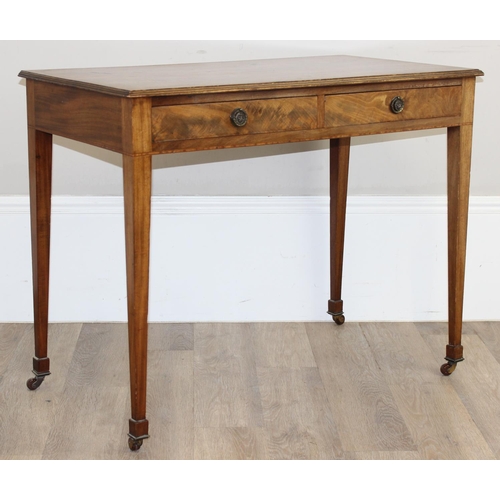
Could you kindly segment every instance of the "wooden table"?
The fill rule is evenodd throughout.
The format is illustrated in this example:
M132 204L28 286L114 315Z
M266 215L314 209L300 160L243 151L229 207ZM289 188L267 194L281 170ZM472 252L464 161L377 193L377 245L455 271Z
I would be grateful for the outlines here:
M27 98L34 307L35 355L33 359L33 377L27 383L29 389L36 389L50 372L47 348L52 156L52 135L58 135L123 154L129 349L132 417L129 421L129 447L137 451L148 436L148 421L146 417L146 388L152 155L156 154L330 139L330 189L331 293L327 311L340 326L344 321L341 287L350 138L354 136L446 127L448 154L448 244L449 338L442 373L448 376L463 359L461 336L475 78L484 74L479 70L344 56L319 56L306 58L132 67L22 71L19 76L26 78Z

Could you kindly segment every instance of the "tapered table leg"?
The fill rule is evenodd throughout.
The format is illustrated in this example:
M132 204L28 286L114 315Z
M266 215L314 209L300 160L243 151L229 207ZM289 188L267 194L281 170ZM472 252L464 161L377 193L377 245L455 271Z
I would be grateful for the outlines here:
M30 208L31 216L32 259L33 279L35 355L33 359L33 372L35 376L27 381L27 387L31 390L38 388L46 376L50 374L47 348L48 338L48 306L49 284L50 236L51 210L52 149L52 135L29 127L28 132L29 162Z
M446 348L446 364L442 365L441 372L445 375L450 375L454 370L457 363L463 360L463 348L461 344L466 250L470 171L472 128L471 124L448 129L448 298L449 342Z
M445 375L450 375L454 370L458 362L463 361L463 348L461 344L465 271L467 230L472 144L472 125L475 79L465 79L463 85L462 126L448 128L447 134L448 164L447 168L448 212L448 298L449 342L446 348L446 363L441 366L441 372Z
M331 258L330 263L330 270L331 296L328 302L328 314L332 315L334 321L339 325L343 324L345 320L341 295L344 246L345 225L348 179L349 156L350 148L350 137L330 140L330 254Z
M148 298L149 276L150 234L151 193L151 181L152 165L150 156L131 156L123 155L124 181L125 226L126 246L127 292L129 347L131 401L132 417L129 421L129 445L131 450L138 450L142 444L143 440L148 437L148 421L146 417L147 348L148 332Z

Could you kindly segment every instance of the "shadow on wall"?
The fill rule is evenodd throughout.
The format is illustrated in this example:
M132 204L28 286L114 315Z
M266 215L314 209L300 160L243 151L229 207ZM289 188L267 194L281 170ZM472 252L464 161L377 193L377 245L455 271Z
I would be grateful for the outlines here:
M153 169L157 169L218 163L222 162L264 158L275 156L315 151L328 149L328 140L310 141L285 144L203 151L154 155L153 160ZM58 136L54 138L54 144L85 155L121 168L122 164L122 156L118 153ZM352 146L357 146L382 143L386 142L441 135L445 133L445 129L416 131L357 137L353 137Z

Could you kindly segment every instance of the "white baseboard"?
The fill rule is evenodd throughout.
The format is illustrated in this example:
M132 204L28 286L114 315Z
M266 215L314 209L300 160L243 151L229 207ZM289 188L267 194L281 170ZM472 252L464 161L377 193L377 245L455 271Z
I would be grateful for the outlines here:
M238 321L331 321L326 311L329 290L328 223L328 197L154 197L152 212L150 300L149 320L153 322ZM446 202L444 197L367 197L349 197L346 235L343 298L347 321L445 321L447 315ZM121 197L53 197L50 309L50 322L126 321L126 297L123 204ZM500 320L498 293L500 271L500 197L471 197L470 209L464 320ZM0 197L0 231L3 236L0 248L0 322L32 322L31 264L28 197Z

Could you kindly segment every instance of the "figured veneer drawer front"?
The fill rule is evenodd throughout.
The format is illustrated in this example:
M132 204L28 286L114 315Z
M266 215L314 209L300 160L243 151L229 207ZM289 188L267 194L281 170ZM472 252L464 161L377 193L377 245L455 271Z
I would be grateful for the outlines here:
M398 90L333 95L325 96L325 127L391 122L397 121L459 116L461 109L461 86L455 86L448 87ZM391 103L398 97L402 99L403 109L399 112L394 112L391 108Z
M177 105L153 107L152 112L152 133L154 142L208 138L287 131L306 130L317 128L317 97L302 97L297 98L264 99L259 100L220 102L216 103ZM231 114L238 109L243 110L247 117L245 125L236 126L231 119Z

